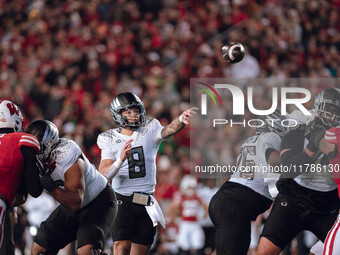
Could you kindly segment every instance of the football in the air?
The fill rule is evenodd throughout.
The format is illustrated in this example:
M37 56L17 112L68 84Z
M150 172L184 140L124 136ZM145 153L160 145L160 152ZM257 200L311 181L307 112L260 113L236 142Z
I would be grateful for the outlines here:
M229 63L234 64L239 62L244 58L245 54L245 50L242 44L238 42L230 42L228 43L222 47L222 55L225 61Z

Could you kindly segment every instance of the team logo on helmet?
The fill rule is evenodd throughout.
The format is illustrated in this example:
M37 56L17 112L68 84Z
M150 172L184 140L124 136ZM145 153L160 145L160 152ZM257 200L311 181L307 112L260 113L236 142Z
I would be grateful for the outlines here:
M12 128L15 132L19 132L22 131L23 119L24 121L23 116L20 110L17 105L12 102L8 100L1 100L0 103L0 128Z

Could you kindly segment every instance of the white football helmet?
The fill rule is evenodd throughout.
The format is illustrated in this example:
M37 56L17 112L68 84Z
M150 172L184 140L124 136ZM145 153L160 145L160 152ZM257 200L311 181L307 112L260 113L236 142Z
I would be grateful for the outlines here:
M185 175L187 176L184 176L181 183L180 188L181 193L186 195L189 196L193 196L195 194L197 187L197 179L193 176L189 175Z
M0 128L11 128L16 132L20 132L22 131L23 123L23 116L20 110L17 105L12 102L8 100L1 100L0 103Z

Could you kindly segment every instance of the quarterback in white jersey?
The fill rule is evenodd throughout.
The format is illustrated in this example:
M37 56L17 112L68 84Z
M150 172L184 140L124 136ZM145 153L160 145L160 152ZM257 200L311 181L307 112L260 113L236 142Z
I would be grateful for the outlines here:
M117 160L120 156L122 150L125 143L131 139L134 139L131 143L130 157L122 163L120 169L115 178L112 179L112 188L118 193L125 196L130 196L136 191L142 192L150 194L154 193L156 182L156 158L159 146L163 139L161 135L161 132L163 128L157 119L150 119L145 122L145 124L137 130L130 136L120 133L122 128L111 129L99 135L97 142L98 145L102 151L101 160L110 159Z
M145 119L145 112L144 105L138 96L129 92L118 94L111 103L111 112L114 120L118 128L109 130L99 135L97 143L102 151L102 156L99 168L99 171L106 176L108 180L112 180L112 187L116 193L119 208L117 218L112 229L112 236L114 243L114 254L136 254L148 254L154 239L155 227L158 223L164 224L164 220L163 215L153 195L156 183L156 157L159 146L163 139L166 139L182 130L189 122L190 115L195 113L196 108L192 108L185 111L168 125L164 127L160 125L159 121L155 119Z
M247 255L250 243L251 225L251 221L255 220L257 216L269 209L273 199L269 192L268 185L264 180L265 174L269 170L269 165L276 166L279 164L279 154L281 138L286 132L286 128L279 124L286 118L280 114L278 109L274 113L264 116L262 121L263 125L256 130L256 135L246 139L243 144L237 162L237 170L229 181L225 182L212 199L209 205L209 215L216 228L216 255L229 254ZM273 192L275 195L275 183L273 183Z
M78 254L101 254L106 237L110 231L110 227L114 221L117 208L115 195L110 187L106 178L98 172L94 166L90 163L77 144L71 140L63 138L59 138L59 134L57 128L52 122L44 120L33 121L27 128L26 132L36 136L41 146L41 151L38 157L38 161L40 170L40 181L42 185L60 204L45 221L41 223L40 228L37 234L32 250L32 255L45 254L57 254L59 250L73 241L77 240Z

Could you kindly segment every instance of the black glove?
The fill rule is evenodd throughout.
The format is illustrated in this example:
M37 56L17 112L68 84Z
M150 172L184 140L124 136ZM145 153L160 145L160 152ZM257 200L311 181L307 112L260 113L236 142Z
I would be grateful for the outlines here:
M51 178L50 174L46 174L44 175L40 175L40 181L43 188L49 192L53 191L55 189L63 183L61 180L55 181Z
M46 164L44 160L37 157L37 161L36 165L39 171L39 175L44 175L46 173L47 169L48 169Z
M309 142L306 147L307 147L308 150L314 153L316 153L318 150L319 149L315 147L313 143Z
M61 180L54 181L51 176L54 170L54 168L49 168L47 163L45 162L47 161L41 161L39 158L37 161L37 166L39 170L39 175L41 184L45 190L46 190L49 192L53 191L55 189L59 186L63 186L63 181Z
M305 132L305 136L309 142L310 143L318 150L319 148L319 144L321 139L324 137L326 130L325 126L322 123L317 117L315 120L310 122L307 126Z
M336 145L333 151L328 153L327 156L329 160L330 161L334 159L339 152L338 150L338 146Z

